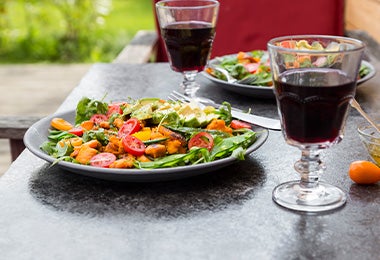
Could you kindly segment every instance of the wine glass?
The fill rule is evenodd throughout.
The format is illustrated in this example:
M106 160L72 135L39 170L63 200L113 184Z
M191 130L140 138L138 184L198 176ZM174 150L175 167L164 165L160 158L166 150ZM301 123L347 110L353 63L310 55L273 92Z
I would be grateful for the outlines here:
M319 181L320 175L324 172L325 166L320 157L320 151L338 143L342 140L344 127L351 101L355 95L357 76L363 53L364 45L361 41L345 37L316 35L299 35L274 38L268 42L268 47L274 84L274 91L276 99L284 137L287 143L302 150L301 159L294 164L295 169L301 176L301 180L285 182L275 187L272 196L274 201L285 208L299 211L312 212L320 212L334 209L346 204L346 195L341 189L332 185Z
M167 52L171 69L177 72L181 72L184 78L181 87L185 95L194 98L196 92L200 86L195 81L197 73L203 71L209 59L213 42L219 7L218 1L212 0L190 0L186 1L180 0L164 0L156 3L156 11L162 37L165 43L166 52Z

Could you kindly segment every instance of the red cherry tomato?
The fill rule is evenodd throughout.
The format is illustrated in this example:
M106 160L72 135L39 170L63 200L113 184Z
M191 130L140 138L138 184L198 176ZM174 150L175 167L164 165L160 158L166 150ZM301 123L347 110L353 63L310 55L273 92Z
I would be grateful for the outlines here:
M98 167L107 168L116 160L116 156L114 154L106 152L102 153L97 154L90 159L90 165L93 166Z
M259 64L257 63L246 63L248 64L244 64L244 66L248 72L252 74L257 71L257 70L259 66Z
M108 107L107 116L108 118L112 115L116 113L119 114L123 114L123 109L122 111L120 104L118 103L114 103L116 104L110 104Z
M140 156L144 154L146 148L143 142L139 139L134 136L130 135L126 135L122 140L122 144L125 151L135 156Z
M70 133L78 136L82 136L83 134L83 129L80 127L77 127L73 128L67 131Z
M191 138L188 143L188 148L190 149L195 146L198 147L206 148L210 151L213 147L214 143L214 139L213 139L212 135L206 132L200 132Z
M102 114L95 114L90 118L90 122L91 121L95 124L97 125L104 121L107 121L108 119L106 115Z
M125 122L119 130L118 133L118 137L121 138L132 134L140 130L141 129L141 125L138 119L134 118L131 118Z
M247 128L251 129L252 126L248 123L238 120L232 120L230 126L231 128L236 129Z

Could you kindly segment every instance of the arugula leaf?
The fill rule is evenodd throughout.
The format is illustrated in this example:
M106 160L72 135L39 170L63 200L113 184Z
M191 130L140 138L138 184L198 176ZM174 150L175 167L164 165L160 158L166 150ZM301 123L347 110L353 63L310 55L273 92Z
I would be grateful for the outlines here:
M250 85L259 85L268 86L268 84L272 82L272 77L271 73L263 72L256 74L252 74L247 77L254 77L252 78L256 79L251 82L250 81Z
M179 133L184 136L188 139L190 139L190 137L200 132L206 132L212 134L214 137L215 139L215 136L220 136L223 138L225 138L229 136L229 134L225 132L217 130L209 130L201 128L184 127L180 127L175 125L165 125L165 127L175 132Z
M91 140L97 140L103 145L107 145L109 141L109 139L105 133L104 129L102 128L97 129L99 130L93 130L85 131L82 137L83 141L83 142L87 142Z
M359 73L359 77L362 78L363 78L368 74L371 72L370 68L368 67L364 64L363 63L360 67Z
M57 153L56 154L56 158L59 158L63 156L69 156L74 150L74 148L66 142L65 143L64 141L62 146L61 143L57 143L56 145L56 149Z
M108 110L108 103L96 100L91 99L87 97L83 97L77 104L76 113L75 123L76 125L82 122L90 119L92 115L97 114L105 114Z
M141 168L147 169L164 168L178 166L183 166L189 164L197 164L203 162L209 162L210 160L209 151L205 148L193 147L188 153L184 154L175 154L160 158L156 160L149 162L136 162L136 167Z
M53 157L55 158L59 158L63 157L68 156L73 152L74 148L67 142L62 142L56 141L58 142L52 141L45 141L39 148Z
M250 52L251 56L255 58L262 58L264 56L265 52L266 51L260 50L254 50Z
M40 149L50 155L52 155L56 153L56 148L55 150L56 144L57 143L49 141L45 141L45 142L41 144Z
M247 70L243 64L237 63L238 64L230 65L225 66L225 68L229 73L231 76L237 79L241 79L245 77L250 74Z
M217 143L215 145L211 151L210 156L212 161L218 158L223 158L228 156L233 153L232 152L240 147L244 149L246 148L253 143L256 139L256 132L249 130L247 130L244 134L228 138L222 139ZM241 156L236 157L241 159Z
M220 119L224 120L227 123L225 124L230 124L232 120L231 109L231 104L225 101L226 102L223 102L221 107L219 107L218 111L216 113L220 115Z
M66 139L77 137L77 136L66 131L54 130L49 130L48 140L41 144L40 149L56 158L66 155L71 154L72 150L64 141L63 146L58 145L59 141Z
M66 131L56 130L49 130L49 132L48 139L56 143L61 140L64 139L72 138L77 137L77 136Z

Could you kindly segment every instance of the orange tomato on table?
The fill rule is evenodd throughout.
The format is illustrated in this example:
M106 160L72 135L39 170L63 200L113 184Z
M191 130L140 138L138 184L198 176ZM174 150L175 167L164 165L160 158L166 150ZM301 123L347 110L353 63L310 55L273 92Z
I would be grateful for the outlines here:
M371 162L367 161L355 161L350 164L349 171L349 176L353 182L360 184L373 184L379 181L380 181L380 168L375 164Z

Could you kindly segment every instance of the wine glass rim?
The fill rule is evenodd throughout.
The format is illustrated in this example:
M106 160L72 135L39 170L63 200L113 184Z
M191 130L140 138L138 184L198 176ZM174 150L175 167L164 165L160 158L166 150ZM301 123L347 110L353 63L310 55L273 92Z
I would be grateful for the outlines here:
M178 0L162 0L154 4L157 6L155 7L163 8L178 9L185 8L189 9L204 8L219 6L219 2L216 0L192 0L192 2L197 3L195 2L204 3L208 3L210 4L189 5L183 4L185 5L175 6L168 6L164 4L167 3L174 2L181 3L185 3L188 1Z
M276 37L269 40L267 44L268 50L271 48L283 51L292 52L303 53L307 53L324 54L328 53L335 54L333 53L352 52L360 51L365 48L365 44L361 41L357 39L341 36L325 35L303 34L305 35L292 35ZM301 49L294 49L276 45L276 43L286 40L302 40L305 39L311 40L312 39L320 40L324 39L329 40L334 40L339 43L343 43L350 44L352 48L341 50L323 50Z

